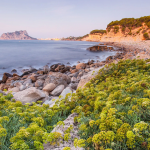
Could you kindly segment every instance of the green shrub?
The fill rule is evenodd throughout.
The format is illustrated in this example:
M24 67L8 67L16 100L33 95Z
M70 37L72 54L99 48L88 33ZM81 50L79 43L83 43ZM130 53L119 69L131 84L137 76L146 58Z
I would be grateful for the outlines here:
M145 17L137 18L138 19L132 18L124 18L119 21L118 20L114 21L113 21L107 25L107 28L112 28L112 26L114 26L119 25L123 27L127 27L131 28L138 27L142 26L142 23L146 23L146 24L150 29L150 16L143 16Z
M96 29L94 30L93 30L89 33L92 34L99 33L103 34L106 33L106 30L100 30Z
M126 27L122 27L122 32L125 32Z
M139 34L142 29L141 28L135 33Z
M119 27L117 26L114 27L114 32L115 34L119 32Z
M132 35L132 32L131 31L127 34Z
M146 39L144 40L149 40L150 39L148 33L146 31L143 35L143 37Z

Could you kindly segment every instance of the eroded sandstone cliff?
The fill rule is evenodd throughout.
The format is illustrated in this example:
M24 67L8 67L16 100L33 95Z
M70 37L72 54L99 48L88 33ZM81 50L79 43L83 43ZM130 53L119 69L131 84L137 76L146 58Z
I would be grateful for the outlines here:
M89 36L85 38L83 38L83 41L93 41L110 42L124 42L139 41L137 42L145 40L149 39L148 38L146 39L146 35L148 37L150 37L150 29L144 22L141 27L137 27L130 29L127 27L126 27L123 32L121 25L120 27L120 25L112 26L111 29L109 28L106 29L107 32L103 34L99 33L89 34ZM117 31L114 29L117 28Z

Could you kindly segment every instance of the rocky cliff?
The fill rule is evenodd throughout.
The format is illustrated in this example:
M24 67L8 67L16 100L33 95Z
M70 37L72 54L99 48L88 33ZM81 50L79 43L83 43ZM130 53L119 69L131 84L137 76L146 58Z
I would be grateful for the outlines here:
M29 36L26 30L22 31L18 31L7 33L3 33L0 38L0 40L38 40L35 38L33 38Z
M124 18L119 21L113 21L107 25L107 26L106 30L95 30L91 31L88 37L82 39L82 40L89 41L94 41L111 42L122 42L137 41L150 40L150 16L143 16L145 17L137 18L138 19L130 18ZM106 32L101 32L104 31Z
M101 34L102 33L88 34L90 35L82 40L89 41L93 41L110 42L122 42L137 41L141 41L146 40L144 36L145 32L150 38L150 30L144 23L142 27L135 28L131 30L130 31L127 27L124 32L122 32L122 28L121 26L117 26L118 28L117 34L115 31L114 33L114 29L116 26L115 27L113 26L110 30L106 29L107 33Z

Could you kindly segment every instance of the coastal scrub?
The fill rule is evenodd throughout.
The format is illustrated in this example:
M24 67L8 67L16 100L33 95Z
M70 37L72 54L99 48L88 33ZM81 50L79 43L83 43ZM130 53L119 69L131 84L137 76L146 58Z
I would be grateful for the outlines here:
M80 139L72 139L75 147L83 147L88 150L146 150L144 149L150 150L150 83L150 63L149 65L150 60L122 60L115 64L113 63L106 66L100 70L97 76L87 83L84 89L78 89L77 92L72 94L72 96L68 94L65 98L60 101L58 99L52 108L49 108L49 105L42 105L34 103L31 107L29 104L23 105L21 102L13 100L11 93L5 96L1 94L0 97L0 149L9 150L9 149L16 150L24 150L28 149L35 150L35 149L40 150L44 149L43 144L48 142L52 145L59 145L61 140L69 142L72 125L65 131L64 136L58 132L51 132L55 126L64 126L63 121L72 113L77 112L78 116L74 118L74 123L78 124ZM63 150L68 150L72 147L67 147Z

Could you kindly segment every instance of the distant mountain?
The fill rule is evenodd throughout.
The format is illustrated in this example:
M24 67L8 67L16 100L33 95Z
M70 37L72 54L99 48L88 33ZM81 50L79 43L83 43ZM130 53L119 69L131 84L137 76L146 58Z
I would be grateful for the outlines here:
M21 29L21 31L17 31L8 33L3 33L0 38L0 40L38 40L35 38L33 38L29 36L26 30L22 31Z

